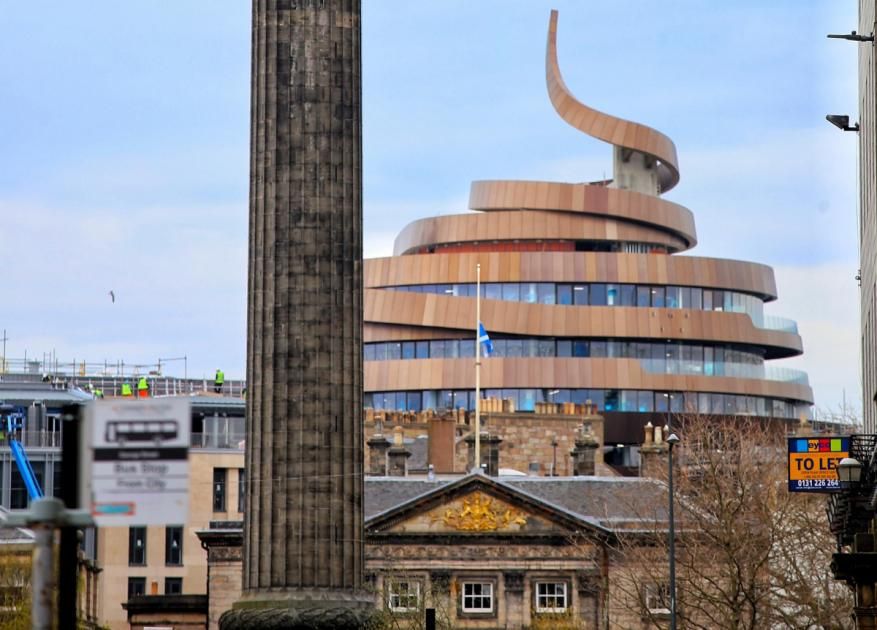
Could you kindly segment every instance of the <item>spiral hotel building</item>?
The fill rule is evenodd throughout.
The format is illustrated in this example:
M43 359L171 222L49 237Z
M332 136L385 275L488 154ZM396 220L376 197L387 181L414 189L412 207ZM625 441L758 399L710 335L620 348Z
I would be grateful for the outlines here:
M743 415L790 419L809 413L813 400L806 373L768 366L770 360L802 354L802 342L794 322L765 315L764 305L778 297L772 268L757 263L679 255L697 245L693 215L688 209L660 197L680 181L675 145L668 137L649 127L601 113L575 99L560 75L556 51L557 13L551 13L546 56L546 80L550 100L559 116L574 128L613 146L613 179L582 184L535 181L475 181L470 188L470 213L426 218L407 225L396 238L393 257L365 261L364 405L379 410L473 409L477 264L481 271L481 319L492 340L494 353L481 361L482 398L508 399L516 411L534 411L538 402L595 402L605 416L605 442L638 443L645 420L661 421L668 412L696 412L725 416Z

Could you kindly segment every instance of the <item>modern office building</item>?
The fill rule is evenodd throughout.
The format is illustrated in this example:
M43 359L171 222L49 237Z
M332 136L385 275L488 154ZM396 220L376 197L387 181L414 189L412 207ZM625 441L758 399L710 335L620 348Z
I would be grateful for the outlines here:
M863 361L863 412L865 433L877 433L877 128L877 70L874 39L858 44L859 64L859 105L858 118L859 154L860 260L862 353ZM858 32L866 36L877 31L874 0L859 0L859 15Z
M556 54L556 12L551 17L546 57L546 79L550 101L561 118L581 132L613 145L613 179L588 183L561 183L542 181L475 181L471 187L469 213L426 218L409 224L396 236L394 256L365 261L364 406L380 409L474 408L476 292L476 269L480 264L481 318L494 346L494 354L481 362L482 397L510 400L506 409L533 410L539 402L595 402L606 418L605 443L637 443L646 419L662 422L669 411L795 419L808 413L814 399L805 373L769 367L770 360L801 355L803 345L794 322L766 315L765 304L778 298L773 270L758 263L680 255L697 244L692 212L660 197L680 181L675 145L668 137L651 128L596 111L575 99L562 80Z
M121 605L137 594L204 594L206 586L206 565L195 531L206 528L211 520L242 519L245 483L244 462L244 402L241 398L204 393L189 398L192 410L190 465L189 518L184 522L160 526L111 527L87 530L84 542L84 555L100 568L100 588L88 590L88 617L113 630L128 629L127 613ZM38 374L6 373L0 381L0 510L26 509L30 501L24 481L14 460L8 440L13 437L22 444L41 488L46 496L57 496L63 471L61 456L63 427L60 417L63 405L89 402L92 396L73 384L68 377L45 380ZM197 388L198 382L181 381L174 384L176 390L187 391ZM8 418L17 418L20 424L11 434L6 431ZM105 383L106 391L114 391Z
M852 589L855 599L852 615L856 628L871 628L877 626L877 604L873 596L877 573L874 561L875 501L877 450L877 333L877 215L877 112L877 72L874 35L877 30L875 0L859 0L859 17L857 30L846 37L858 45L858 124L843 125L844 131L857 131L859 144L859 203L862 369L864 434L850 436L849 463L853 465L846 469L857 470L856 483L848 483L843 492L831 495L827 512L831 530L836 535L837 551L833 556L830 568L835 579L842 580Z

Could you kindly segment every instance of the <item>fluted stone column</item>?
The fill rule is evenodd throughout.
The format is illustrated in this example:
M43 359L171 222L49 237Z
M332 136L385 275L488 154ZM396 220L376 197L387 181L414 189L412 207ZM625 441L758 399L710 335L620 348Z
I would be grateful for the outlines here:
M360 0L253 0L250 212L247 356L248 404L246 452L247 489L242 598L221 620L221 628L358 628L374 601L363 591L362 318L361 79Z

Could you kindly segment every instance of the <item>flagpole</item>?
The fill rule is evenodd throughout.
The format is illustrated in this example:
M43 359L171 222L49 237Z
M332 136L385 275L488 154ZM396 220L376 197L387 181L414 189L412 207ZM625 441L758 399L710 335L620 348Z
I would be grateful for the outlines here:
M476 296L475 349L475 428L475 448L474 463L475 471L480 472L480 400L480 369L481 365L480 336L480 332L479 328L481 319L480 314L480 263L476 265Z

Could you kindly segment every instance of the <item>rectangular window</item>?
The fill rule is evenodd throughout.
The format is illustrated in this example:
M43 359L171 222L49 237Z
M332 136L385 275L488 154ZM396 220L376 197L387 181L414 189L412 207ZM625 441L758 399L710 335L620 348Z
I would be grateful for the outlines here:
M664 307L665 301L665 292L664 287L651 287L651 299L653 307Z
M522 302L531 303L538 303L538 292L536 283L524 283L520 285L521 299Z
M557 284L557 304L562 305L570 305L573 303L572 292L572 285L564 284Z
M364 358L363 356L364 361L371 361L375 360L375 349L374 344L369 343L364 345Z
M607 305L607 285L600 283L590 285L590 297L589 304L597 306L603 306Z
M653 399L653 391L639 391L637 397L637 410L640 412L651 412L654 410Z
M415 358L415 342L402 342L402 359L406 360Z
M146 581L146 577L128 577L128 599L131 599L132 597L145 595Z
M226 494L227 472L226 468L214 468L213 473L213 512L222 512L226 511Z
M669 603L669 589L667 584L649 584L644 586L644 591L643 596L645 607L649 613L656 614L670 614Z
M472 339L465 339L459 341L459 356L462 358L474 358L475 354L475 341Z
M667 286L665 292L665 306L668 308L681 308L681 292L680 287L672 286Z
M537 356L542 357L551 357L555 355L555 344L553 340L543 340L539 339L537 346Z
M636 286L636 307L646 307L650 306L651 300L651 287L645 286Z
M536 582L536 611L540 613L560 613L565 612L568 606L567 593L567 584L563 582Z
M588 305L589 295L588 289L588 285L574 285L572 294L573 298L573 303L576 305Z
M509 339L506 343L506 352L505 356L515 358L522 357L523 353L523 347L522 340L518 339Z
M586 341L577 340L573 342L573 357L588 357L590 353L589 352L589 343Z
M557 340L557 348L556 352L558 357L572 357L572 340Z
M422 396L421 392L409 392L407 395L407 409L410 411L422 411ZM244 510L239 510L242 512Z
M424 359L429 358L429 341L418 341L416 343L415 358L420 359Z
M691 305L692 301L692 289L689 287L681 287L681 297L679 307L682 308L689 309L693 307Z
M517 302L520 301L520 285L516 283L503 283L502 286L502 299L505 301L513 301Z
M29 498L26 486L17 466L10 466L11 477L10 498L10 509L27 509L29 502ZM45 461L37 462L36 461L31 463L35 478L41 489L45 489L44 481Z
M166 577L165 580L165 586L164 593L167 595L173 595L182 594L182 584L183 578L179 577Z
M387 586L387 605L389 610L393 612L404 613L415 612L419 610L421 594L421 584L419 581L403 580L390 580Z
M703 309L703 292L701 288L691 288L691 300L690 304L688 308L699 310Z
M387 358L391 360L396 360L401 359L401 354L402 350L400 342L388 342L387 345Z
M442 340L430 341L430 358L445 358L445 341Z
M617 411L619 407L619 390L605 390L605 398L604 407L605 411Z
M635 285L620 285L620 306L635 306L637 302L636 288Z
M238 468L238 500L237 511L241 513L245 512L246 484L246 472L244 468Z
M166 526L165 555L165 561L166 565L177 566L182 565L183 535L183 526Z
M480 582L464 582L462 592L462 611L468 613L489 613L493 612L493 584Z
M146 564L146 545L147 541L146 534L146 527L138 526L133 526L129 528L129 565L141 566Z
M606 295L607 305L611 306L620 305L620 299L621 299L619 286L614 284L607 284L606 287Z
M491 299L498 300L502 299L502 286L498 283L489 283L484 285L485 296L484 294L485 299Z
M539 304L555 304L556 298L555 288L553 284L547 283L540 283L537 288Z

